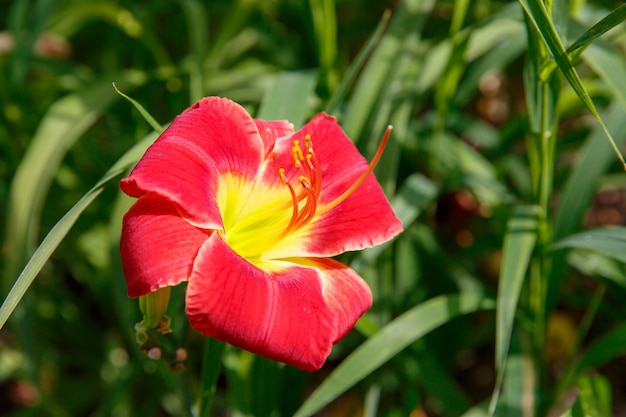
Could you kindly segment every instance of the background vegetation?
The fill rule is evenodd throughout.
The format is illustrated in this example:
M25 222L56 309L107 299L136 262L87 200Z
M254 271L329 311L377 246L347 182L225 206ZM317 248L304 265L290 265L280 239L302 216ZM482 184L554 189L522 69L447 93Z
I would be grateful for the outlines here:
M626 283L625 177L619 150L626 137L626 8L621 1L457 0L354 1L340 0L137 1L15 0L0 3L0 138L1 290L0 333L0 416L308 416L462 416L625 415ZM136 301L128 299L119 259L120 218L133 201L120 195L116 184L156 136L139 111L112 88L112 81L163 124L204 95L221 95L242 103L257 117L290 120L297 126L322 109L334 115L366 156L370 158L387 124L394 124L393 138L376 172L406 230L391 244L342 257L364 276L374 292L375 306L337 347L320 373L308 374L205 339L191 331L182 310L182 288L175 289L169 312L174 333L155 340L164 350L161 360L150 359L135 341L134 324L141 320Z

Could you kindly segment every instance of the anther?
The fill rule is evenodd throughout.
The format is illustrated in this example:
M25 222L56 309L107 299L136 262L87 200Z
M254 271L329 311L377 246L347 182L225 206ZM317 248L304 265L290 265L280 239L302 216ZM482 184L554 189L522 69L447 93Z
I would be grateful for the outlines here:
M311 186L310 182L307 177L301 176L299 177L299 181L304 188L309 189L311 188Z

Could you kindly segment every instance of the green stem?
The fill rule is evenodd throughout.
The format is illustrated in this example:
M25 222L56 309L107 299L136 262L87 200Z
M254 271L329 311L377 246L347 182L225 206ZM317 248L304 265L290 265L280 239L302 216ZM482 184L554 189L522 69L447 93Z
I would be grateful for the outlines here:
M542 216L539 223L537 242L536 267L532 269L530 280L530 305L533 319L532 336L532 351L536 376L536 382L535 392L537 401L535 410L541 415L545 405L545 398L541 398L545 390L545 376L543 358L548 311L546 310L547 282L550 273L551 261L547 251L551 243L552 237L550 218L550 199L553 188L554 165L555 132L556 118L553 114L555 102L551 99L550 80L541 81L541 115L540 132L536 137L540 163L537 183L539 188L536 193L536 202L541 208Z
M210 416L211 403L216 389L216 383L219 373L223 351L224 351L225 344L212 338L207 338L204 345L202 372L201 376L197 402L199 411L198 414L199 417L206 417Z

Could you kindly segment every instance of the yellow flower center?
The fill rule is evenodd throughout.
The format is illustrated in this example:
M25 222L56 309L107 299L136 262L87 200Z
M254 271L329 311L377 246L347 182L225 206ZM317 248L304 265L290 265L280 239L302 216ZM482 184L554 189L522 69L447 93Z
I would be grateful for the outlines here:
M322 173L315 153L310 135L305 135L303 148L298 140L292 141L292 165L300 172L294 186L286 177L284 167L277 171L283 187L265 186L259 182L252 182L230 173L223 176L218 187L217 197L222 216L224 229L218 233L234 251L254 264L267 266L265 260L280 258L283 248L287 249L299 239L306 238L306 228L315 218L335 207L351 195L367 178L379 161L392 128L388 127L377 151L369 166L354 183L334 200L321 204L320 199L322 188Z

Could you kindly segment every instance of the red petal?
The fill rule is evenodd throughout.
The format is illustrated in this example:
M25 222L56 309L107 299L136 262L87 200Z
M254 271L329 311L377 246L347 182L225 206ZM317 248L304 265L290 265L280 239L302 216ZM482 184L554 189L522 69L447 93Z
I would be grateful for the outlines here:
M329 257L348 251L360 250L380 244L391 239L402 231L402 225L400 221L395 215L380 186L372 174L353 194L343 202L327 212L317 217L308 228L306 237L305 252L310 256Z
M174 205L158 195L150 193L143 196L131 207L124 217L120 247L123 270L128 284L128 293L131 298L143 295L162 287L175 285L188 279L198 250L211 232L199 229L192 226L179 215Z
M177 117L166 130L148 150L127 179L121 181L121 188L130 196L139 197L150 191L161 194L176 203L185 217L199 227L217 229L222 227L221 219L216 200L217 179L227 171L251 180L255 178L263 158L266 153L263 140L254 121L241 106L229 100L216 97L209 97L198 102ZM271 125L277 131L281 131L280 125Z
M307 264L313 266L319 269L323 284L323 296L329 308L333 311L337 318L337 326L335 338L332 343L338 342L342 338L351 330L358 319L371 307L372 301L372 295L370 290L366 283L355 271L344 265L332 259L323 258L303 260Z
M363 284L352 282L360 279L353 273L346 272L347 268L332 261L322 263L323 269L318 269L314 263L304 266L285 262L272 264L265 268L257 267L233 252L219 236L214 233L200 250L187 289L187 312L191 324L199 332L274 360L280 361L310 371L317 370L322 366L331 350L332 344L350 328L371 303L371 296L363 290ZM349 280L343 289L339 288L343 279ZM344 302L348 307L342 308L338 304Z
M275 252L281 256L306 256L323 257L334 256L343 252L371 247L389 240L402 231L402 227L374 175L370 174L367 180L343 202L336 207L316 217L310 224L295 235L292 240L287 239ZM321 113L316 116L291 138L278 139L262 169L263 181L277 187L280 180L277 174L279 167L285 168L286 175L295 184L300 173L292 165L291 149L294 138L302 143L305 135L310 134L314 150L321 171L322 185L320 196L321 205L331 202L349 188L368 168L368 163L346 135L333 117Z
M280 183L280 179L277 174L279 168L285 168L285 177L296 183L301 172L293 166L291 153L293 141L298 140L304 149L304 136L310 135L315 155L318 162L322 177L322 186L321 203L332 201L356 181L359 176L367 169L368 163L341 128L334 117L320 113L293 135L277 140L274 149L268 156L263 168L263 180L267 183Z
M293 125L287 121L267 121L259 119L254 119L264 144L264 148L266 152L265 156L272 150L277 139L284 137L289 137L294 134Z

